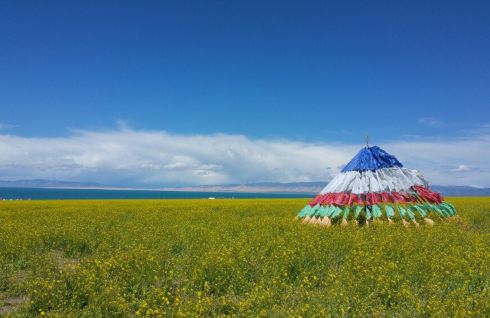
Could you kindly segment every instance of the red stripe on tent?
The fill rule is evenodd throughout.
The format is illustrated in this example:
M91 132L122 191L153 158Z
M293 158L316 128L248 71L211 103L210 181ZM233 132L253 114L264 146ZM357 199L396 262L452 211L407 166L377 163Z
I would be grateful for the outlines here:
M329 193L325 195L324 196L324 197L321 203L323 205L328 205L332 204L335 198L335 193Z
M321 203L319 202L323 199L323 195L319 195L321 194L317 195L312 201L310 201L309 205L312 207L319 203Z
M335 204L339 206L342 206L347 205L349 196L349 194L345 193L338 193L336 196L334 203Z
M365 203L366 205L370 205L374 204L372 202L372 193L367 193L365 197Z
M443 199L441 195L426 188L421 186L413 186L412 188L416 191L419 196L423 198L423 199L432 203L438 203L438 204L442 203Z
M387 203L394 203L393 197L389 194L391 193L383 192L382 194L381 192L382 202Z
M406 202L405 198L400 194L402 193L396 192L392 192L391 194L394 199L395 202L398 203L406 203Z
M414 203L418 201L425 201L438 204L442 203L443 199L441 195L426 188L421 186L413 186L413 192L389 192L360 194L344 193L345 192L337 193L327 193L322 195L318 195L309 203L312 207L318 204L325 205L329 205L334 204L338 206L366 205L370 205L384 203L397 203L399 204Z
M348 204L350 206L351 206L355 203L358 202L358 196L356 194L352 194L352 192L349 197Z

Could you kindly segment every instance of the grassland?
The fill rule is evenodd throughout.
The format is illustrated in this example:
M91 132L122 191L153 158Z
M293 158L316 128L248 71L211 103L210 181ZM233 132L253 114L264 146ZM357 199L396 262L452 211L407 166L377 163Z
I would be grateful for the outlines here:
M490 198L451 198L450 202L458 209L460 220L451 222L437 222L434 227L404 228L400 225L375 224L361 228L355 226L323 228L295 223L291 220L307 201L296 199L247 200L64 201L0 202L0 315L12 316L93 317L173 317L217 316L308 317L343 316L347 317L390 316L410 317L489 316L490 247Z

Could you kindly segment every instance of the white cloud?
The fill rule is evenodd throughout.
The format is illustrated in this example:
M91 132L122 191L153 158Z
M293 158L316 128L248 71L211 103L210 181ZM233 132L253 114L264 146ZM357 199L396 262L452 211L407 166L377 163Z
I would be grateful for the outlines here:
M443 126L444 126L444 124L442 120L437 118L431 117L420 117L422 118L418 118L417 121L418 124L434 128L439 128Z
M471 168L466 165L458 165L456 168L452 169L451 170L451 171L456 172L466 172L471 170Z
M354 146L331 146L324 144L304 143L285 140L253 140L241 135L216 134L212 135L180 135L163 132L137 131L124 127L124 129L98 132L73 130L73 135L62 138L29 138L10 135L0 135L0 175L5 179L44 178L70 180L93 181L108 184L141 185L210 184L262 181L295 181L326 180L339 170L332 171L327 168L340 166L356 151Z
M35 138L0 134L0 177L5 180L37 178L97 182L104 184L153 186L199 184L214 184L266 181L280 181L284 182L328 180L360 149L361 145L298 142L289 140L252 139L241 135L220 134L206 135L190 135L172 134L160 131L142 131L120 126L119 130L105 131L87 131L75 130L69 137L47 138ZM398 157L407 167L420 169L432 184L490 186L490 164L486 158L490 158L490 136L484 135L467 139L459 139L450 141L430 140L395 141L381 146ZM464 167L479 167L470 169L462 173Z
M469 138L456 138L449 140L419 140L411 142L394 142L384 145L387 151L396 155L406 167L412 167L418 169L425 175L431 184L448 185L467 185L490 186L490 163L487 158L490 156L490 135L482 135ZM454 168L461 166L461 162L465 162L467 167L474 167L462 174L461 171L454 171Z

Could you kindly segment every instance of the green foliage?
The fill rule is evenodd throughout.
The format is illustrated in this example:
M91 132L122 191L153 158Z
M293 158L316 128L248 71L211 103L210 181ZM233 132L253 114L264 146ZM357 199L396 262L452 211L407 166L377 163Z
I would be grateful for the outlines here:
M324 227L300 224L291 220L308 201L299 199L239 200L160 200L0 202L0 314L18 317L42 316L63 317L194 317L198 316L303 317L367 317L371 316L408 317L422 316L443 317L485 316L489 314L488 292L490 277L490 198L449 198L458 211L458 219L451 221L435 219L436 225L405 228L399 223L393 225L371 223L370 227L340 226Z

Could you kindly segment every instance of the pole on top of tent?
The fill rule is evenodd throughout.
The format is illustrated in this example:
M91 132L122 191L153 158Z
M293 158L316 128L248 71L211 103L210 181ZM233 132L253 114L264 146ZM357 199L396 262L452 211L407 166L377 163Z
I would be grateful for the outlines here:
M366 147L369 147L369 137L367 133L365 137Z

